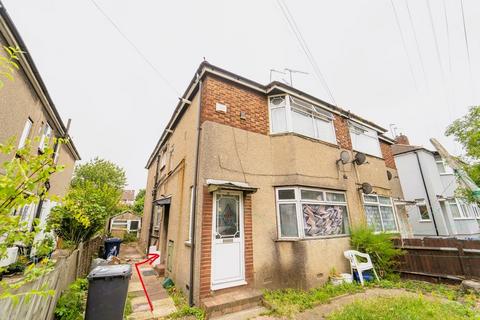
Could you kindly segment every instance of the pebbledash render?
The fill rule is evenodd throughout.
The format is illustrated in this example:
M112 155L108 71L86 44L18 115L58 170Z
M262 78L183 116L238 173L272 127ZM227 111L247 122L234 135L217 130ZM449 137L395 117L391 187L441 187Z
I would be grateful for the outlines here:
M199 67L147 163L148 177L141 235L142 248L159 251L166 274L197 304L206 298L222 292L245 288L313 287L327 281L329 272L333 267L340 272L347 271L348 265L342 253L349 248L349 228L367 223L379 231L391 231L409 235L408 223L391 148L393 141L383 135L387 130L373 123L282 83L273 82L265 86L204 62ZM362 186L367 182L372 188L372 193L364 196ZM360 161L363 152L366 156L365 162ZM360 164L352 163L357 156Z

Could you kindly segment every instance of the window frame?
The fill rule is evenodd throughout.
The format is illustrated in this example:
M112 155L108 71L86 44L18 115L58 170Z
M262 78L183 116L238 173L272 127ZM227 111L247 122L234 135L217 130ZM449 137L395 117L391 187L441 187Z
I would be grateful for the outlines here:
M346 233L322 236L305 236L302 204L308 204L339 205L345 208L347 217L348 231L350 231L350 216L348 206L348 201L346 192L337 190L333 190L310 187L296 186L283 186L274 188L277 220L277 240L307 240L324 239L344 237L350 237L350 232ZM295 204L297 228L297 236L282 236L281 230L280 207L281 204ZM320 201L316 200L302 200L301 195L301 190L309 190L323 193L323 200ZM341 194L345 197L345 202L335 201L326 201L326 193L334 193ZM294 189L294 199L279 199L278 195L280 190L291 190Z
M383 158L382 153L380 145L380 141L378 136L378 132L374 129L368 127L355 121L349 120L348 123L349 136L352 143L352 149L355 151L364 153L378 158ZM364 133L359 133L356 135L363 135L369 138L374 139L375 139L377 149L375 154L366 151L358 148L358 145L354 145L354 141L357 139L353 139L352 134L357 134L353 132L355 129L364 131L365 132L373 132L375 133L375 137L369 135Z
M382 232L389 233L398 233L400 232L399 228L399 224L397 216L396 207L393 200L390 196L371 194L362 194L363 208L365 213L365 217L367 217L367 213L365 207L366 206L376 206L378 209L380 220L382 230L374 232L378 233ZM382 214L381 207L390 207L392 210L394 223L395 225L395 230L385 230ZM385 204L380 202L379 197L388 198L391 204ZM375 197L377 202L370 201L366 201L365 196L371 197Z
M434 159L437 167L437 171L439 172L440 175L450 175L454 174L453 170L443 158L439 155L434 155ZM438 166L440 164L441 164L443 168L444 172L442 172L438 171Z
M53 129L52 128L48 122L44 122L46 123L41 127L42 133L39 144L38 149L42 153L47 145L47 143L46 139L48 139L48 143L52 142L50 140L50 139L53 133Z
M431 213L428 205L427 205L425 201L418 201L420 202L416 202L416 207L418 211L420 217L419 222L431 222L432 220L432 211ZM424 206L426 207L429 218L427 219L423 219L422 214L421 216L420 206Z
M480 219L480 209L476 205L469 203L468 203L457 198L453 198L447 200L448 203L455 202L459 211L460 215L460 217L453 217L453 213L451 217L455 220L471 220Z
M295 96L290 94L278 94L274 95L269 95L268 98L269 124L269 132L273 135L277 134L294 133L301 136L331 144L338 145L334 121L335 116L332 112L319 105L311 103ZM307 114L311 120L314 132L313 136L307 135L303 133L296 131L293 125L293 109L297 110L302 113ZM281 109L285 108L285 122L286 130L274 132L273 129L273 124L272 109ZM328 141L325 137L319 137L316 119L330 123L330 126L332 141ZM297 100L311 106L311 111L306 111L299 108L292 107L291 100ZM284 107L273 106L270 99L281 97L284 97Z
M33 121L30 117L28 117L24 125L24 127L21 135L19 141L17 149L21 149L25 146L26 142L29 138L33 127L34 122ZM27 124L28 126L28 131L27 128Z

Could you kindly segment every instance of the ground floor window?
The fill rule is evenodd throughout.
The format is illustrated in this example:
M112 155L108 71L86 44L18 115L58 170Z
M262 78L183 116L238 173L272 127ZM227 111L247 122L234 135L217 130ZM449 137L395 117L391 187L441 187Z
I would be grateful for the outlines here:
M391 198L389 197L373 195L363 195L364 205L367 220L367 224L377 232L391 232L398 231L394 210Z
M278 214L279 238L303 238L307 239L311 238L344 235L349 233L349 228L348 213L345 193L341 192L317 189L313 188L291 187L276 188L277 214Z
M452 216L455 219L463 219L480 218L480 210L476 204L472 203L470 204L461 199L456 199L455 198L447 200L449 205Z

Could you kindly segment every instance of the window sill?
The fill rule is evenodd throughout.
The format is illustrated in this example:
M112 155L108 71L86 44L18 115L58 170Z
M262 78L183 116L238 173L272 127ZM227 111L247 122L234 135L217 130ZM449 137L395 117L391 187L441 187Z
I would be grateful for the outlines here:
M418 222L423 223L428 223L433 221L430 219L420 219L422 220L418 220Z
M453 173L440 173L440 176L452 176L455 174Z
M322 140L307 136L294 132L282 132L278 133L270 133L270 136L274 137L281 136L294 136L315 142L319 143L332 147L339 149L341 148L337 145L337 144L329 142L324 141Z
M386 160L382 157L377 155L373 155L365 152L354 149L352 149L353 152L362 153L363 153L367 156L381 160Z
M467 220L476 220L479 218L473 217L461 217L459 218L453 218L453 220L460 220L458 221Z
M302 241L319 240L324 240L342 238L349 238L350 236L351 235L341 234L343 235L339 235L325 236L319 237L299 238L278 238L273 241L277 242L298 242Z

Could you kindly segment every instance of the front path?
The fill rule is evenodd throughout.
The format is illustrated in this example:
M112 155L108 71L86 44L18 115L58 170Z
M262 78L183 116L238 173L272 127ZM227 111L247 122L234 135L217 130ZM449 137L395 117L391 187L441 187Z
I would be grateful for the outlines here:
M127 319L138 320L156 319L169 315L177 310L172 299L167 292L162 286L162 282L163 278L159 278L153 268L147 263L139 266L145 286L153 306L153 312L151 311L145 294L135 267L135 263L145 260L143 255L137 249L136 244L123 244L120 250L120 258L123 263L128 263L132 265L132 277L129 284L128 292L133 309L133 313Z

